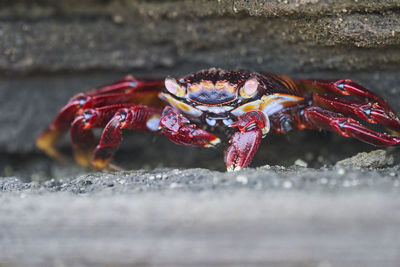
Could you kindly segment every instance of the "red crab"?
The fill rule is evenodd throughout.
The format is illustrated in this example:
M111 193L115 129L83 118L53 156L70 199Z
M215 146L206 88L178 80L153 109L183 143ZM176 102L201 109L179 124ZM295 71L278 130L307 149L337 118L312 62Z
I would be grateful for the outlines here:
M130 76L118 82L74 96L37 140L37 145L49 155L58 158L62 157L53 145L69 127L76 161L84 166L94 166L99 169L107 167L122 140L122 129L141 130L164 134L174 143L189 146L214 147L220 143L220 139L210 132L223 129L230 137L230 145L226 151L225 162L228 171L235 171L249 165L262 140L271 129L279 134L285 134L295 129L322 129L334 131L346 137L353 137L376 146L388 146L400 144L400 137L373 130L361 124L358 120L373 124L378 124L396 133L400 133L400 119L386 101L349 79L331 81L317 80L294 80L282 75L241 71L227 71L213 68L188 75L178 79L168 77L164 80L137 79ZM100 141L97 146L91 128L104 128Z

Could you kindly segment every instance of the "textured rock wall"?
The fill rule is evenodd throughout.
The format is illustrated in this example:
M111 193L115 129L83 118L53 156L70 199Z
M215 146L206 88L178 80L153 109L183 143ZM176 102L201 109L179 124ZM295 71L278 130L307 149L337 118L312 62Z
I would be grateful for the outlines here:
M296 77L351 78L358 81L389 99L396 109L400 111L400 72L399 68L400 56L400 1L301 0L283 1L127 1L108 0L74 1L61 0L56 2L51 0L31 1L4 1L0 2L0 95L0 151L18 153L35 151L34 139L73 93L117 79L128 73L140 76L180 75L214 66L225 68L242 68L283 73Z
M186 71L207 66L240 67L278 71L292 74L313 71L396 70L400 59L400 32L399 1L298 1L86 1L82 3L78 1L35 1L22 1L4 2L0 13L2 42L0 47L3 52L0 67L3 71L30 72L47 71L118 70L169 68L171 72Z

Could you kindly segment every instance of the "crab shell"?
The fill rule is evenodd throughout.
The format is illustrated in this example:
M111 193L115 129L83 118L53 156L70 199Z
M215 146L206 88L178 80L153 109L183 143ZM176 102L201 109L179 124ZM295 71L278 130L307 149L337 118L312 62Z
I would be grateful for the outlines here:
M264 136L270 129L269 117L286 106L290 106L296 103L304 100L304 98L296 95L295 86L290 80L283 77L272 74L268 74L268 79L263 75L258 73L242 72L229 72L218 69L209 69L186 76L178 80L170 77L165 79L165 90L158 96L163 100L167 101L169 104L196 123L205 123L210 126L230 126L240 116L251 110L260 110L265 115L266 125L262 130Z

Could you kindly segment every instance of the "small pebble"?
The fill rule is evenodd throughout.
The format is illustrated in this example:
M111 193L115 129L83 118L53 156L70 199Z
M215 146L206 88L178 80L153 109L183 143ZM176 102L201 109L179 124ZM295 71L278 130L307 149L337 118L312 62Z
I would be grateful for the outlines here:
M237 182L244 184L247 184L248 182L248 178L246 176L242 175L238 175L236 178Z
M297 167L298 166L306 168L308 165L306 161L305 163L305 161L301 159L297 159L294 163Z
M114 15L113 17L113 21L118 24L122 23L123 21L123 17L119 15Z
M341 169L338 169L337 173L340 175L344 175L345 174L345 170L343 168L339 168Z

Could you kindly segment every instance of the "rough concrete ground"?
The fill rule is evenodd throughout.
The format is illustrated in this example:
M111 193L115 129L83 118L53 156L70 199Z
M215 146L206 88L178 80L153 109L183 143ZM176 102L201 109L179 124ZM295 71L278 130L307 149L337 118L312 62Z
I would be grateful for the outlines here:
M228 173L202 169L163 169L128 171L113 173L89 173L67 178L25 183L16 177L0 178L0 230L0 263L4 266L398 266L400 259L399 213L400 167L395 154L379 150L366 153L338 162L335 166L316 169L305 168L303 161L297 161L295 165L288 167L266 165L255 169L251 168L235 173Z
M65 193L45 193L38 195L29 193L1 194L1 212L8 215L0 219L2 230L0 245L1 250L0 257L2 266L285 266L398 266L400 239L398 228L400 221L399 215L398 194L363 191L338 195L315 192L305 194L294 190L271 191L261 192L239 188L226 191L208 191L196 193L173 189L146 193L84 196Z

